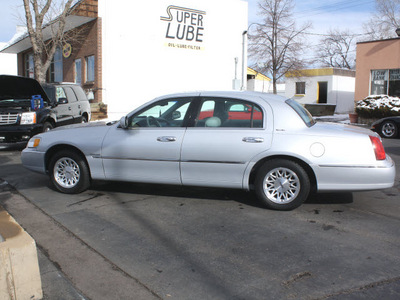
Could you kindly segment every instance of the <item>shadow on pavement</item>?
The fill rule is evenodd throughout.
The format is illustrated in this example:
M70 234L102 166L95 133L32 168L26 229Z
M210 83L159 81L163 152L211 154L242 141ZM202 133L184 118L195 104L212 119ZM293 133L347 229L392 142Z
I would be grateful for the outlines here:
M184 198L202 199L222 201L234 201L242 204L260 208L265 208L258 200L254 193L236 189L209 188L205 187L192 187L150 184L119 182L96 182L92 184L91 190L98 192L127 193L158 196ZM305 204L346 204L353 203L353 194L349 192L344 193L340 193L313 193L305 202Z
M305 203L308 204L348 204L353 203L353 194L349 192L332 192L330 193L315 193L309 196Z
M106 192L148 195L183 198L203 199L223 201L233 201L256 207L263 207L258 201L255 195L251 192L247 192L243 190L201 187L194 187L170 185L146 184L140 183L118 182L93 182L91 189L100 192Z

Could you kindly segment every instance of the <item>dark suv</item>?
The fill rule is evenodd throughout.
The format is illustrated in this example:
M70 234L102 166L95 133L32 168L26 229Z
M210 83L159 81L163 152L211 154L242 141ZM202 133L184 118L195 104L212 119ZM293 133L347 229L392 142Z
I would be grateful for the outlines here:
M5 75L0 75L0 143L10 143L28 141L33 135L50 130L55 127L69 124L87 122L90 120L91 115L89 102L83 90L79 85L71 83L65 83L45 84L42 86L34 79L22 77Z

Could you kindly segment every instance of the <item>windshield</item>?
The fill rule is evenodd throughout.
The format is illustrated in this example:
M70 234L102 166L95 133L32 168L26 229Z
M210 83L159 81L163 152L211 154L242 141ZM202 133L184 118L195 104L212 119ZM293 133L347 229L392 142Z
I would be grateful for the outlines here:
M315 124L315 120L312 117L308 110L307 110L300 104L296 101L292 99L289 99L285 101L289 106L293 108L302 119L309 128Z

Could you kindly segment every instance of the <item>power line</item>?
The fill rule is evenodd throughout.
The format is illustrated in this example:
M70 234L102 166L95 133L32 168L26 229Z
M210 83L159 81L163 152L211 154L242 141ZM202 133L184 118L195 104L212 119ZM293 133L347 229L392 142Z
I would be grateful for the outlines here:
M308 17L321 14L330 13L334 11L345 10L358 6L370 4L374 2L375 2L375 0L371 0L367 1L363 0L355 0L351 1L347 0L348 1L341 1L334 3L326 5L324 5L314 8L296 12L298 14L304 14L304 16L298 16L298 18L301 18ZM315 12L317 13L311 14L309 13Z
M369 35L373 33L374 32L359 33L355 33L343 34L339 32L339 35L345 37L357 37ZM302 34L307 35L317 36L326 37L332 36L332 34L326 33L327 34L321 33L317 33L313 32L303 31ZM249 25L249 29L251 25L254 25L263 27L267 27L269 26L257 23L253 23ZM282 31L288 31L288 29L284 27L278 27L277 29L281 30ZM251 33L248 35L252 35Z
M356 37L368 35L372 34L374 32L369 32L365 33L357 33L351 34L353 33L347 34L340 34L340 36L347 37ZM308 35L321 36L328 37L333 35L331 34L313 33L311 33L313 32L303 32L303 34Z

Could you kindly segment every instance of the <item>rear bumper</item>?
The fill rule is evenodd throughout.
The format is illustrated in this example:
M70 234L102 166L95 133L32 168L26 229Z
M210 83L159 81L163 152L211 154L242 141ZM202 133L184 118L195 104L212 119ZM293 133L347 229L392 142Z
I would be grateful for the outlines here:
M394 185L396 172L395 168L395 164L391 158L387 156L386 160L381 162L376 166L313 166L317 179L317 187L318 191L363 191L390 188Z
M0 143L7 143L26 142L33 136L43 131L43 124L34 124L32 125L1 125L0 128Z

